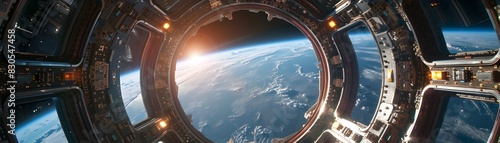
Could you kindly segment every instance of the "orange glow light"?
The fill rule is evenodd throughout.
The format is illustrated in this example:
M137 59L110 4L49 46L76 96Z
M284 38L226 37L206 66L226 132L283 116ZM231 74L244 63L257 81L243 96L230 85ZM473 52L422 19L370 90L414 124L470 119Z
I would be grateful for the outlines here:
M164 121L160 121L162 122L159 122L160 127L165 128L167 125L168 124Z
M337 25L336 24L333 20L330 20L329 23L328 23L331 28L333 28Z
M75 80L75 77L73 72L67 72L65 73L64 74L64 80L68 81Z
M163 26L164 29L168 29L170 26L170 24L169 23L165 23Z
M445 76L446 73L445 73L441 71L431 71L431 76L432 80L443 80Z

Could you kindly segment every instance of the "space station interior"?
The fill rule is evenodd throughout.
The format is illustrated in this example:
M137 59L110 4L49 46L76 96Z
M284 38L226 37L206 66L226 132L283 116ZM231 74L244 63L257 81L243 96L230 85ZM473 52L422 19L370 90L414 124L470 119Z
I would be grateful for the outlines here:
M234 11L266 12L268 20L275 19L283 20L297 28L309 41L319 64L317 101L303 113L306 121L288 135L253 142L350 142L354 143L397 142L498 142L500 138L499 106L500 92L500 57L499 48L500 0L37 0L1 0L0 5L0 97L0 142L131 142L135 143L152 142L158 143L169 142L215 142L193 125L193 115L185 113L179 99L179 84L176 80L176 65L190 38L204 26L219 21L232 20ZM358 65L365 64L360 58L364 58L357 45L359 35L367 35L368 39L361 40L374 46L375 61L380 64L376 75L379 79L374 99L365 101L374 106L367 115L353 110L358 107L360 87L363 83L363 72ZM226 142L250 142L254 140L231 139Z

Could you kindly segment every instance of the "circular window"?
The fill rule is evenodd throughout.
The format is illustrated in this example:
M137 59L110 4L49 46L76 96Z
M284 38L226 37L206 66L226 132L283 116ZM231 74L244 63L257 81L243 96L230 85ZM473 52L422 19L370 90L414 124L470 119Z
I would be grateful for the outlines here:
M284 138L302 128L311 112L307 112L317 101L319 90L319 73L318 62L313 48L310 41L295 27L287 22L280 19L273 19L268 21L266 13L262 12L237 11L232 14L233 20L226 19L211 23L200 28L195 36L191 37L178 58L176 70L176 82L178 86L178 97L184 111L188 116L193 126L211 140L215 142L226 142L230 140L241 142L253 141L258 142L269 142L274 138Z

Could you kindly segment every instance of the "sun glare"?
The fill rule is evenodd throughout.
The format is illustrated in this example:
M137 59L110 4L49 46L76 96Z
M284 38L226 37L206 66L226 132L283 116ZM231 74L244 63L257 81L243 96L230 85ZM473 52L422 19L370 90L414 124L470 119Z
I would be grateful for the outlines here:
M194 51L190 53L189 58L189 63L192 64L197 64L201 62L202 60L202 58L199 52Z

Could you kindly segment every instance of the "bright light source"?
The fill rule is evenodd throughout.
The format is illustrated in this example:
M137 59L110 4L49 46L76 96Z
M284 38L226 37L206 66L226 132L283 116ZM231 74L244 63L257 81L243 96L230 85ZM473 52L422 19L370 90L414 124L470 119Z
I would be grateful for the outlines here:
M192 58L190 59L200 57L200 54L196 51L194 51L190 53L189 58Z
M201 62L202 60L202 58L199 52L197 51L192 51L189 56L189 59L188 60L190 64L197 64Z
M164 121L160 121L159 123L160 127L165 128L167 125L168 124Z
M170 26L170 24L169 23L165 23L163 26L164 29L168 29Z
M446 72L438 71L431 71L431 76L432 80L443 80L446 76Z
M330 20L329 23L328 23L331 28L333 28L337 25L336 24L333 20Z
M334 122L332 126L334 130L335 129L338 129L340 125L340 123L338 122Z
M390 82L394 82L393 75L393 70L391 69L389 69L387 75L387 81Z
M65 73L64 74L64 80L68 81L75 80L75 77L73 72L67 72Z

